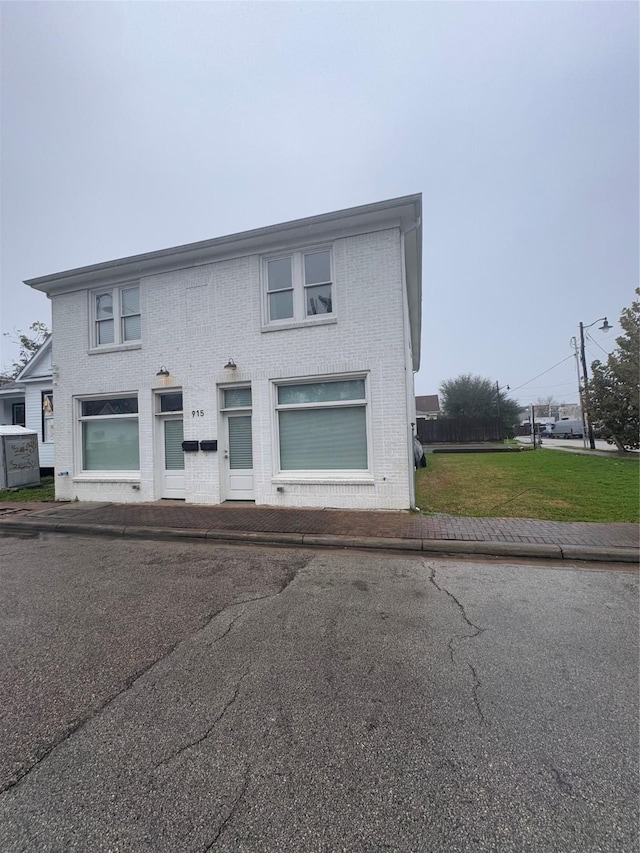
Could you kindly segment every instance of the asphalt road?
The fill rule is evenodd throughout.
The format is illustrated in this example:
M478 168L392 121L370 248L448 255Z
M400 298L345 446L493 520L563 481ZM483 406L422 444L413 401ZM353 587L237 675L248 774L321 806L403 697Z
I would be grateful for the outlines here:
M547 449L574 450L578 450L583 451L589 448L588 441L586 449L583 439L544 438L542 441L542 446ZM602 439L595 439L595 449L599 451L605 451L613 455L618 452L615 446ZM531 445L531 436L517 437L516 440L525 445ZM634 453L639 451L630 451Z
M216 546L210 543L138 542L58 536L0 539L0 849L4 851L385 851L633 851L638 845L638 582L632 572L401 557Z

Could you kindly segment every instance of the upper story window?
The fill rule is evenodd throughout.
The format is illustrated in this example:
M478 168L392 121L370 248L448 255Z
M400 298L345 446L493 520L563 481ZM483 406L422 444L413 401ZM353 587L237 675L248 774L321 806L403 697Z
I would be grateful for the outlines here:
M94 325L92 345L96 347L118 345L139 341L141 337L141 321L139 285L108 288L102 291L96 291L92 294L93 304L93 319Z
M331 249L326 248L318 250L294 253L284 256L266 259L264 269L266 306L265 313L267 323L272 324L311 320L319 316L334 315L334 303Z

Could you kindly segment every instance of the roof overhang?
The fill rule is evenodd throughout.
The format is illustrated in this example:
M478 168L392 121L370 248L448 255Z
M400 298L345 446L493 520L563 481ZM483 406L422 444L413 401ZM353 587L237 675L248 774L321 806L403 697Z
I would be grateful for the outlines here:
M417 219L413 227L404 233L405 270L410 332L412 347L413 369L415 373L420 369L421 343L422 295L422 238L421 215Z
M0 398L7 398L9 399L13 397L18 398L24 398L25 394L25 390L24 386L17 387L19 386L12 385L11 387L0 387Z

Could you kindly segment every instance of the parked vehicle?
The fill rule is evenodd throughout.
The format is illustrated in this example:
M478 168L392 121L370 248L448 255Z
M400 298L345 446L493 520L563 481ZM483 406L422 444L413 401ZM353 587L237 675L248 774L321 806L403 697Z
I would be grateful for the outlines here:
M561 419L555 423L553 430L553 437L560 438L582 438L584 434L584 429L582 420L578 419Z

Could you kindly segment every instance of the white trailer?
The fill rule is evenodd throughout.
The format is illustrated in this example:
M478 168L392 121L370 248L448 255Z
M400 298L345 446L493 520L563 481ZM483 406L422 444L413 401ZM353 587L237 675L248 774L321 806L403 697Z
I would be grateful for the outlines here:
M560 438L583 438L584 434L584 428L582 420L578 419L561 419L554 424L551 432L553 437Z

